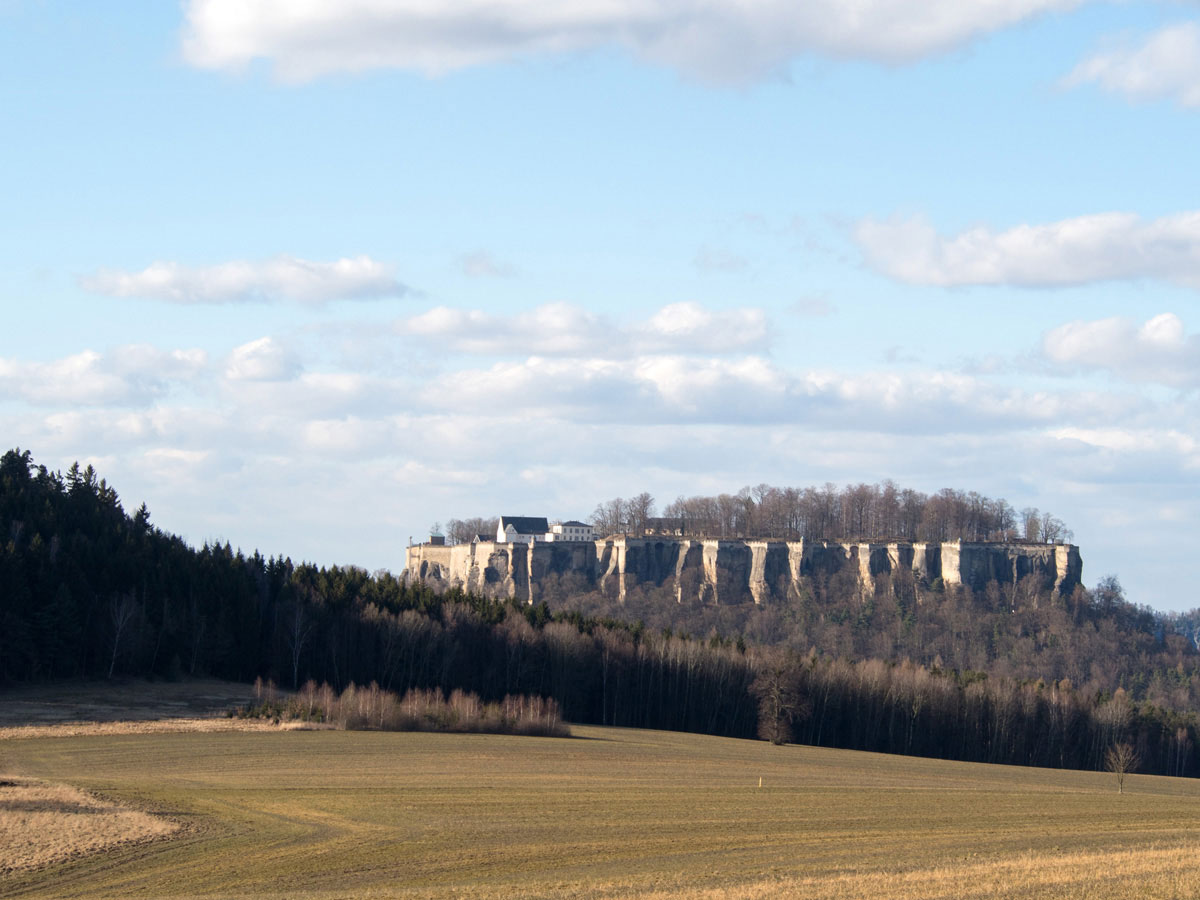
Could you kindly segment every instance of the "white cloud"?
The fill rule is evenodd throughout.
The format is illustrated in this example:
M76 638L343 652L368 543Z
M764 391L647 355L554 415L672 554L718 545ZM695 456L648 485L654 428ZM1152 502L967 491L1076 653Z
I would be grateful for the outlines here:
M1200 464L1200 412L1187 394L1165 402L1146 389L1080 391L1057 380L1049 390L1031 390L1000 374L973 375L926 371L811 370L800 361L743 353L630 352L609 342L610 353L534 356L456 367L433 376L365 374L348 361L335 368L268 337L238 347L212 365L194 351L167 352L139 346L43 363L0 361L0 430L54 469L92 458L131 508L146 499L156 524L196 542L216 538L298 559L402 568L402 541L433 521L518 508L580 518L602 498L648 490L665 503L676 494L715 493L761 482L798 485L892 478L922 490L956 486L1052 509L1077 531L1092 573L1117 569L1135 585L1135 556L1122 563L1117 544L1100 563L1101 523L1117 509L1147 530L1167 507L1188 513ZM1134 357L1163 354L1169 365L1193 352L1194 342L1178 318L1167 314L1142 323L1072 323L1046 335L1046 354L1056 365L1086 367L1132 341ZM614 334L708 332L711 310L670 306ZM558 311L560 330L604 321L570 309ZM1157 568L1140 566L1146 592ZM1141 602L1160 602L1152 593L1138 593ZM196 399L174 389L195 386Z
M596 356L619 358L646 353L714 353L743 352L764 347L768 338L767 320L761 309L747 308L713 311L694 303L677 303L662 307L648 320L622 327L577 306L556 302L510 317L492 315L481 311L438 307L396 323L399 333L438 341L441 347L458 352L485 355Z
M940 236L926 220L864 220L855 228L855 237L869 264L880 273L908 283L944 286L975 285L1065 286L1107 281L1146 278L1167 280L1200 289L1200 211L1189 211L1146 221L1132 213L1113 212L1083 216L1040 225L1022 225L999 232L983 225L950 237Z
M678 69L708 81L743 83L777 73L793 58L806 53L898 63L944 51L986 33L1048 13L1076 8L1086 0L816 0L800 4L786 0L584 0L570 3L546 3L535 0L459 0L453 3L415 0L187 0L182 41L184 57L195 66L213 69L242 69L256 59L269 59L278 78L300 82L330 73L395 68L437 75L469 66L611 46L622 48L639 58Z
M652 350L671 352L699 352L716 353L741 351L765 346L768 339L767 321L764 312L755 308L739 308L713 312L695 303L684 302L667 305L661 309L642 327L633 329L642 336L635 344L643 353Z
M1079 64L1063 81L1068 87L1094 82L1104 89L1136 101L1172 98L1183 107L1200 108L1200 24L1187 22L1165 27L1152 33L1136 46L1121 46L1093 55Z
M335 419L316 419L306 422L301 428L304 444L316 452L339 454L356 453L378 453L386 448L394 438L394 428L391 422L382 418L369 419L353 415Z
M216 304L286 300L317 305L340 299L368 299L403 296L408 290L396 277L392 267L365 256L342 258L332 262L317 262L281 255L264 261L236 261L210 266L185 266L175 262L155 262L139 272L103 270L79 280L82 286L92 292L120 297L139 297L186 304Z
M224 372L226 378L232 381L277 381L290 379L300 371L300 365L294 355L270 337L264 337L236 347L231 351Z
M1200 335L1186 335L1182 321L1174 313L1163 313L1139 324L1123 316L1089 321L1072 321L1047 332L1042 341L1042 353L1049 361L1069 368L1102 370L1131 381L1152 382L1178 387L1200 385Z
M609 330L609 326L599 317L579 307L561 303L543 305L532 311L509 317L493 315L479 310L464 310L438 306L424 313L396 322L399 333L437 341L438 345L458 352L488 355L527 353L562 355L577 355L591 347L599 332Z
M479 468L455 468L442 465L421 463L409 460L392 472L392 479L398 484L406 488L424 488L431 485L454 486L464 486L470 490L474 491L485 485L492 477Z
M340 419L351 415L367 419L398 413L417 405L425 387L424 382L409 379L376 377L352 371L295 371L292 377L236 380L226 377L221 396L224 406L244 412L253 421L268 429L282 422Z
M1069 421L1092 427L1146 407L1143 398L1111 392L1030 391L971 376L932 372L846 374L837 372L791 371L757 355L731 358L649 355L626 359L534 358L453 372L428 385L420 394L420 404L428 410L453 408L457 413L492 414L499 409L524 421L547 419L579 426L594 422L636 424L790 425L804 423L817 427L889 432L894 434L975 433L1043 427Z
M1154 455L1164 455L1179 458L1185 466L1193 468L1200 466L1200 444L1194 436L1172 429L1153 428L1139 429L1124 427L1101 427L1095 428L1066 427L1050 430L1049 435L1059 440L1076 441L1096 448L1121 454Z
M207 366L207 355L199 350L162 351L143 345L131 345L114 349L106 355L88 350L46 363L0 358L0 398L17 398L29 403L50 406L110 406L143 405L166 394L172 383L188 382L197 378Z
M207 480L212 474L217 453L213 450L203 450L185 449L169 447L155 447L145 450L142 455L142 460L149 476L161 480L170 480L179 482Z

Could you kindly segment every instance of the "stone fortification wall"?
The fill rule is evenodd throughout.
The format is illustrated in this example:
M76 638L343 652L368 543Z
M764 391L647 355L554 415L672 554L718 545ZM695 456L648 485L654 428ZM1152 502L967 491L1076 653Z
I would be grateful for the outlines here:
M597 589L623 600L634 585L673 586L676 600L718 604L783 602L795 594L802 578L850 573L865 588L879 576L906 569L928 584L940 577L946 585L966 585L981 591L988 583L1013 584L1030 575L1059 593L1069 593L1082 579L1082 562L1077 546L1060 544L789 541L695 539L672 537L612 537L596 541L538 543L531 545L488 542L450 546L417 545L409 548L405 576L441 588L458 587L487 597L538 600L538 587L547 576L572 577L584 589Z

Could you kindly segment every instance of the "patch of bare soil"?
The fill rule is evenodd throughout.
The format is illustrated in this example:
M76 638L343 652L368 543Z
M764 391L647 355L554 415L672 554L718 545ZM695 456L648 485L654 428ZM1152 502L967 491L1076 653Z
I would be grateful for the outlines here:
M67 785L51 784L31 779L6 776L0 780L0 874L30 869L127 844L139 843L164 837L181 828L176 822L104 801Z

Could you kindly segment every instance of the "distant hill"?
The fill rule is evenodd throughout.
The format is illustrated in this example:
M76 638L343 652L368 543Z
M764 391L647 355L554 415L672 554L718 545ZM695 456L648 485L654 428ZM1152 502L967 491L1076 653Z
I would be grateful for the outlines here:
M152 525L146 507L126 514L115 491L90 467L73 466L65 475L37 466L29 453L15 450L0 459L0 684L70 678L213 676L246 682L260 676L291 687L313 678L339 687L376 681L385 689L460 688L490 700L514 693L553 697L569 721L802 740L809 743L985 761L1096 768L1113 742L1126 739L1138 749L1144 771L1200 775L1196 710L1200 686L1200 654L1172 620L1126 603L1114 578L1064 595L1026 582L983 589L882 577L865 596L856 578L807 577L789 603L720 607L680 604L668 588L629 588L624 603L551 580L536 605L432 589L354 567L321 568L210 545L197 549Z

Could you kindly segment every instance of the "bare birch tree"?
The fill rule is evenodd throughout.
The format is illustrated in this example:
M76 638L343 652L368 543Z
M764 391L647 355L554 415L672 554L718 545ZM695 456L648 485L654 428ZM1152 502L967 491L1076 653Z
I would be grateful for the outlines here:
M1126 775L1136 769L1140 761L1138 753L1129 742L1124 741L1113 745L1108 750L1105 757L1105 769L1116 776L1119 793L1123 793L1123 786Z

